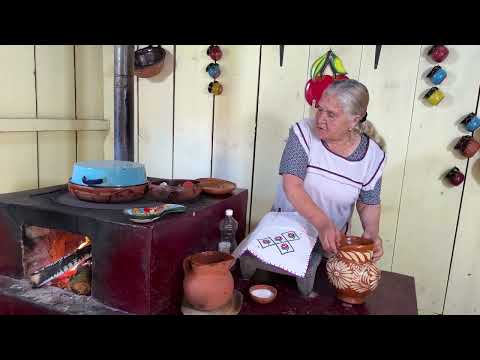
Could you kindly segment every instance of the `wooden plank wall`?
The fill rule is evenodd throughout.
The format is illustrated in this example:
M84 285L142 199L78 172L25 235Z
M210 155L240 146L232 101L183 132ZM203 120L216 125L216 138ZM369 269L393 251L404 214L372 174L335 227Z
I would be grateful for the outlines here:
M0 46L0 61L3 65L0 71L0 118L14 120L15 118L30 119L40 122L44 119L103 119L103 76L101 47L64 45L45 46L28 45L24 46ZM0 178L0 192L4 193L63 183L70 177L73 163L78 159L103 159L103 141L106 131L58 131L48 130L46 131L0 132L0 162L9 175Z
M476 65L480 56L480 46L450 46L452 52L442 65L448 73L447 79L439 86L446 95L445 100L437 107L427 106L423 99L423 95L430 86L425 76L434 64L426 55L429 47L422 45L407 154L392 271L414 275L416 280L419 309L426 312L442 313L462 192L462 187L448 187L441 175L455 165L465 173L467 161L453 149L457 140L465 133L458 122L475 107L476 98L480 76L480 69Z
M146 164L149 176L182 178L213 176L231 179L250 191L249 216L252 229L270 206L279 180L278 165L290 124L312 114L302 96L310 64L330 47L341 56L350 76L366 83L371 95L369 117L387 141L388 160L383 183L381 235L384 239L385 255L380 264L383 269L413 275L416 280L419 308L422 313L478 313L480 303L477 299L480 274L475 255L478 248L475 205L479 196L480 168L478 155L467 162L452 149L457 139L465 133L458 123L461 118L475 109L480 78L480 70L476 65L480 56L480 46L449 46L451 54L443 64L449 75L440 87L448 96L438 107L429 107L421 98L430 85L425 76L434 64L425 55L431 45L383 46L378 70L373 69L375 45L286 45L283 68L279 63L279 47L274 45L221 45L225 56L219 61L222 71L219 81L224 85L224 93L214 99L206 90L210 80L204 69L210 61L206 53L207 45L166 45L167 59L162 74L152 79L135 80L136 159ZM0 118L97 119L113 120L113 46L31 46L0 46L0 60L4 66L0 70ZM6 174L0 180L0 192L8 192L65 182L75 160L113 158L113 130L107 131L44 131L0 132L0 161ZM468 174L464 187L449 187L441 177L454 165ZM361 232L356 216L352 232Z

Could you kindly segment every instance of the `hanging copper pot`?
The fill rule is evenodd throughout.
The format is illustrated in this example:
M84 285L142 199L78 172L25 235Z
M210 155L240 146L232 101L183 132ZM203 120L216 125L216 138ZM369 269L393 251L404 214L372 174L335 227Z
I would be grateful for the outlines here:
M135 75L139 77L146 78L154 76L158 74L161 70L163 66L166 54L166 51L159 45L156 46L150 45L149 46L139 49L135 51Z

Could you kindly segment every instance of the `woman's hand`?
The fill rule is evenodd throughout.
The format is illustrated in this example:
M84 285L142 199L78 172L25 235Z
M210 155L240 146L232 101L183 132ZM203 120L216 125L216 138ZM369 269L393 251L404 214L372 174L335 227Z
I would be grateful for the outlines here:
M329 253L337 253L337 250L340 245L340 241L344 235L340 232L334 223L329 219L328 219L321 224L321 225L316 228L319 234L320 241L324 250Z
M383 242L382 240L378 235L374 237L370 236L368 233L364 233L361 237L368 239L373 239L374 243L373 254L373 258L372 260L376 262L377 261L382 257L384 253L383 250Z

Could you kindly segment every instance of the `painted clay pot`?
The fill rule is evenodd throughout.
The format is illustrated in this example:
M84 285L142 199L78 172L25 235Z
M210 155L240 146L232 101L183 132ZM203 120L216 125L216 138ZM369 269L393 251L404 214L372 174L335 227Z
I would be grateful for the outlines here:
M448 172L446 176L449 181L452 185L457 186L461 184L464 181L465 177L463 173L457 168L459 167L454 167Z
M336 297L342 301L351 304L361 304L365 302L366 297L372 293L377 288L381 272L372 260L373 254L373 241L359 237L353 236L349 236L344 238L338 252L327 261L326 267L329 280L337 290Z
M212 59L212 60L216 61L220 60L223 54L222 51L218 45L210 45L208 49L207 50L207 55L211 57Z
M466 136L462 136L455 146L455 149L461 151L464 156L468 158L473 157L480 148L480 143L476 141L473 137L474 136L464 135Z
M221 73L220 67L219 64L215 63L211 63L206 67L206 71L211 77L215 79L219 77Z
M438 65L433 68L432 69L427 76L434 85L438 85L442 83L442 82L447 76L447 74L445 70L439 65Z
M219 82L215 80L215 81L209 83L208 88L208 92L214 95L221 95L223 91L223 87Z
M435 45L429 50L428 54L434 61L439 63L446 59L447 55L448 57L449 52L448 48L443 45Z
M217 309L227 304L233 296L234 282L230 269L236 259L228 254L217 251L207 251L192 255L184 259L183 266L185 274L183 285L185 299L197 310L210 311Z
M462 123L468 131L473 132L478 128L480 127L480 118L474 115L476 114L473 113L471 113L465 117L462 121Z
M435 106L439 104L444 98L445 96L441 90L440 90L436 87L432 87L424 96L424 97L431 105Z

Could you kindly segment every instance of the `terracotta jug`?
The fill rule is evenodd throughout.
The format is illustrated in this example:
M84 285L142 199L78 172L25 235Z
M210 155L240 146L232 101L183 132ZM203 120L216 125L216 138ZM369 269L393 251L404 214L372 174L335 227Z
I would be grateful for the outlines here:
M381 271L372 260L373 254L373 241L359 237L353 236L346 236L343 240L339 248L338 252L327 261L326 267L329 280L333 284L337 291L337 298L347 303L354 304L361 304L365 302L366 297L372 293L377 288Z
M227 304L233 296L234 282L230 269L236 259L228 254L216 251L207 251L192 255L184 259L183 266L185 274L183 285L185 298L196 310L209 311L217 309Z

